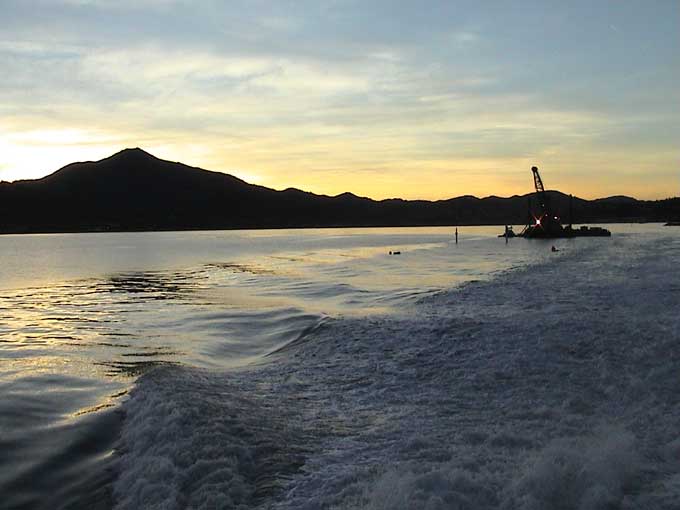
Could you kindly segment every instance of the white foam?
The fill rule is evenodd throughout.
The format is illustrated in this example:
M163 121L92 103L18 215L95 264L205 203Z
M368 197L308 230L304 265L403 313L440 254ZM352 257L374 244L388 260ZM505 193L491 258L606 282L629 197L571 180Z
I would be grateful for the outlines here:
M212 507L297 509L346 508L387 509L621 509L644 508L677 509L680 492L680 458L678 453L680 329L680 283L676 272L680 243L672 238L644 246L631 237L607 244L584 241L585 250L565 251L551 261L433 296L397 315L333 319L301 342L271 358L272 362L239 373L223 374L174 369L143 378L126 408L128 415L121 444L123 465L116 487L119 508L208 508Z
M114 488L118 509L156 508L161 509L194 508L248 508L267 495L276 482L272 472L282 476L297 463L291 437L282 425L286 413L275 404L257 396L256 388L243 385L237 378L230 380L207 372L170 367L144 375L125 406L126 418L120 443L119 477Z
M621 506L627 493L631 493L642 466L635 447L635 438L629 431L608 428L593 436L574 438L562 438L554 441L533 456L526 464L519 477L510 486L510 494L502 506L508 508L520 508L528 510L551 509L570 509L591 510L617 508Z

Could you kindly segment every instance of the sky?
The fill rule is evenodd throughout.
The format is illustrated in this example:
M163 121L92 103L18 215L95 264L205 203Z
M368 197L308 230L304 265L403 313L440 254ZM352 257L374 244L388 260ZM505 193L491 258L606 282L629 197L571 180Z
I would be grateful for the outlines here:
M294 187L331 196L347 191L374 198L443 199L467 194L508 196L532 192L531 165L539 166L546 186L589 199L621 194L652 200L680 194L680 0L501 1L265 0L0 0L0 180L40 178L73 161L99 160L127 147L140 147L161 158L232 174L249 182L279 189Z

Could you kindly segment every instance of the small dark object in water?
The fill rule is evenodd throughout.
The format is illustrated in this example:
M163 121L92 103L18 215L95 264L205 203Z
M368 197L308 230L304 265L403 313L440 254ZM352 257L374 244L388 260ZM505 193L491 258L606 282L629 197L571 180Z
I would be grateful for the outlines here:
M554 245L551 247L551 251L553 252L557 252L559 251Z
M513 230L513 226L507 226L506 224L505 231L503 234L498 235L499 239L505 237L506 239L516 237L517 235Z
M399 251L390 251L389 254L392 255L399 255L402 253Z

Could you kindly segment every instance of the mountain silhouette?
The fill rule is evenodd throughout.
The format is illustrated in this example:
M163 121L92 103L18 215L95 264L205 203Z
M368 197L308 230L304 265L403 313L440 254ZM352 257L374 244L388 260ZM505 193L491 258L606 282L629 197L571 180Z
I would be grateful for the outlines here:
M0 183L0 233L87 231L108 231L315 227L521 224L526 223L528 195L505 198L493 196L481 199L469 195L437 201L390 199L377 201L347 192L333 197L315 194L292 188L279 191L248 183L233 176L160 159L138 148L124 150L97 162L72 163L41 179ZM574 198L571 207L575 222L662 221L677 216L680 211L680 199L653 201L639 201L633 198L618 196L590 201ZM552 207L567 221L569 210L569 197L560 192L549 191Z

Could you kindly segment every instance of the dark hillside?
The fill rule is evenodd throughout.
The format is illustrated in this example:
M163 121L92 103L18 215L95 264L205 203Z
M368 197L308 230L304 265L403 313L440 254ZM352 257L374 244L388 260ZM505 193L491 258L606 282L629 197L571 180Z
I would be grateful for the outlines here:
M426 225L521 224L526 221L529 195L504 198L494 196L481 199L467 196L432 202L395 199L376 201L347 193L332 197L314 194L291 188L280 191L250 184L233 176L159 159L140 149L127 149L98 162L73 163L42 179L0 183L0 232L28 232L258 228L351 226L409 226ZM638 201L628 197L612 197L591 201L573 198L572 207L575 222L641 221L660 221L680 217L680 199L651 202ZM551 190L550 202L566 222L569 216L569 196Z

